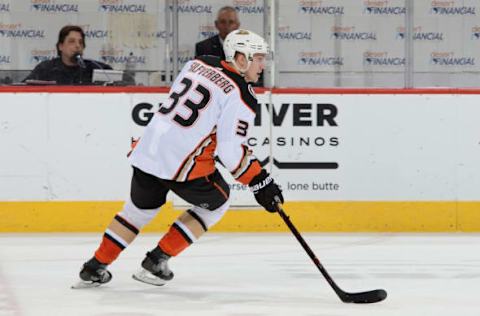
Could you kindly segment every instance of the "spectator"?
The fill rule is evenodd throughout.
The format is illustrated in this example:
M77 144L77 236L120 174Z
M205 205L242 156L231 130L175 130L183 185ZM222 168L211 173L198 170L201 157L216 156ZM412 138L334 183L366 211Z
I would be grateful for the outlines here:
M219 33L216 35L207 39L197 43L195 47L195 56L196 58L203 55L208 55L217 56L224 60L225 60L225 54L223 48L223 42L226 36L231 32L238 29L240 25L240 23L237 12L233 7L229 6L225 6L220 9L217 14L217 18L215 21L215 25ZM263 83L264 77L262 72L258 81L252 84L252 86L263 87Z
M223 50L223 42L226 36L231 32L239 28L240 24L237 12L234 7L226 6L220 9L217 14L217 18L215 21L215 26L219 33L216 35L207 39L197 43L195 47L195 57L206 55L218 56L223 60L225 60L225 54Z
M34 69L23 81L28 83L28 80L55 81L58 85L73 85L92 84L93 69L112 69L109 65L92 60L83 60L82 56L85 48L85 34L81 27L73 25L67 25L60 30L56 47L58 57L53 59L44 61L37 65Z

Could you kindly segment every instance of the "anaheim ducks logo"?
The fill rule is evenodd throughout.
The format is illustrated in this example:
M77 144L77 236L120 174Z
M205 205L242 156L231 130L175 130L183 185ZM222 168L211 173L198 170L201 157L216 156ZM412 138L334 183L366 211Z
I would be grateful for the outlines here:
M249 31L245 30L238 30L236 34L239 35L249 35L250 33Z

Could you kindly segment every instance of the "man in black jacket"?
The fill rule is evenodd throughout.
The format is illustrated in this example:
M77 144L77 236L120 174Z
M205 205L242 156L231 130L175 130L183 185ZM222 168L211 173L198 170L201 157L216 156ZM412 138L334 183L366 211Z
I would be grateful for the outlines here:
M195 47L195 57L206 55L218 56L223 60L225 60L225 55L223 49L223 42L226 36L231 32L239 28L240 24L237 12L234 7L226 6L220 9L217 14L217 18L215 21L215 25L219 33L219 34L197 43Z
M223 48L223 42L226 36L231 32L238 29L240 25L240 23L237 12L233 7L229 6L225 6L220 9L217 14L217 18L215 21L215 25L219 33L219 34L197 43L195 47L195 58L204 55L208 55L217 56L224 60L225 60L225 54ZM258 87L263 87L263 72L258 81L251 85Z
M84 60L82 57L85 46L85 34L81 27L72 25L67 25L60 30L58 40L56 46L58 57L53 59L44 61L37 65L34 69L23 81L28 83L29 80L53 81L60 85L73 85L92 84L92 79L93 69L112 69L109 65L99 62L91 60Z

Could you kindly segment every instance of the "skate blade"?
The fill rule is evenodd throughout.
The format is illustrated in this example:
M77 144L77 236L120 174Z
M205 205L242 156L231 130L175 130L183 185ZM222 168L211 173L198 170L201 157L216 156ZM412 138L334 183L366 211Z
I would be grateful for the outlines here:
M82 280L77 283L71 286L71 289L78 289L93 288L98 287L102 284L98 282L86 281L85 281Z
M154 275L148 271L142 268L142 269L132 275L132 279L145 283L157 286L161 286L165 285L168 281L162 279Z

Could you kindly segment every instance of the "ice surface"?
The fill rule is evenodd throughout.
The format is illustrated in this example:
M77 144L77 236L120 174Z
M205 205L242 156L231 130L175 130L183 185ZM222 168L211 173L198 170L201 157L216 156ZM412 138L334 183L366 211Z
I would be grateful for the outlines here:
M71 290L70 286L77 281L80 265L92 255L100 240L102 234L0 234L0 315L93 315L97 316L202 315L260 316L267 315L367 316L414 315L444 316L449 315L480 315L480 302L477 297L480 289L480 234L303 234L306 240L341 288L350 292L385 288L390 296L384 302L370 305L354 305L341 303L304 251L291 234L243 234L233 233L217 234L209 233L178 257L171 260L170 268L175 272L175 279L164 287L151 286L133 280L130 275L138 269L146 251L154 247L161 234L143 234L126 250L110 268L114 279L107 285L94 289Z

